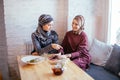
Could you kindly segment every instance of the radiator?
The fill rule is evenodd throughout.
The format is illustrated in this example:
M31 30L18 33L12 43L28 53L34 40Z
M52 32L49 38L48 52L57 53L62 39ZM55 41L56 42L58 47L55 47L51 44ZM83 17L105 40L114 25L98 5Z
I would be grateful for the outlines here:
M25 44L26 50L26 54L29 55L30 55L33 49L33 45L31 41L27 41Z

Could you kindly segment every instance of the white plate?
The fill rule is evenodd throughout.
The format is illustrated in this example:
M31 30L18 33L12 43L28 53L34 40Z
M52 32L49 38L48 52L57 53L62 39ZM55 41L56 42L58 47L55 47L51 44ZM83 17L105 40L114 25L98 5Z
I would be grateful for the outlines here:
M29 55L31 56L26 56L21 58L21 61L28 64L35 64L39 63L39 62L44 60L44 57L39 56L35 56ZM37 60L34 62L29 62L32 60Z

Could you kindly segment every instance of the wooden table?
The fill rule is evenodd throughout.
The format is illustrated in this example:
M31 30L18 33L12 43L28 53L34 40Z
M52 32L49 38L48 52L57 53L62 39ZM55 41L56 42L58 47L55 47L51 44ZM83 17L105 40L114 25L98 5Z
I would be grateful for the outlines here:
M39 63L34 65L26 64L20 61L22 60L20 59L24 56L17 56L17 58L19 69L20 74L21 78L21 80L95 80L91 77L85 72L81 69L75 64L73 62L69 60L66 65L66 69L64 70L63 74L58 76L54 75L51 68L51 64L46 60L47 61L43 61Z
M2 75L0 71L0 80L2 80Z

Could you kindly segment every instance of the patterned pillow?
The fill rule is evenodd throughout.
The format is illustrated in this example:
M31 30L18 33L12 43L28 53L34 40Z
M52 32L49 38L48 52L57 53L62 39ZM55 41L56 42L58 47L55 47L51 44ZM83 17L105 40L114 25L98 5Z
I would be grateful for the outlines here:
M116 43L113 47L112 53L111 53L110 57L106 63L105 68L106 69L114 73L119 76L120 76L120 45L119 47Z

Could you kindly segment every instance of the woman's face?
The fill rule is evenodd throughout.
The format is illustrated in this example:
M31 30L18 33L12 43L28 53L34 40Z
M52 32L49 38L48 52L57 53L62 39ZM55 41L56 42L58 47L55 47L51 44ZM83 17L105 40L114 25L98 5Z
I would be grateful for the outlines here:
M52 21L44 25L43 26L43 30L48 31L50 31L52 26L53 26L53 21Z
M78 31L80 28L80 24L81 26L80 22L79 22L75 19L73 19L72 26L72 30L74 31Z

